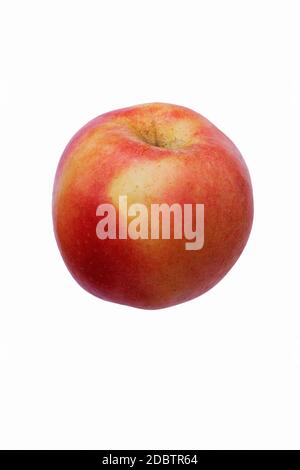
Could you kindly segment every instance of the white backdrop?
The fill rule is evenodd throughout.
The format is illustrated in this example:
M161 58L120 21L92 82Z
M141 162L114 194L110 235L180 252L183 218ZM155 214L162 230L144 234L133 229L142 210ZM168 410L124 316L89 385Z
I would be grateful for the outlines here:
M300 158L299 125L300 112L299 21L300 5L298 1L205 1L193 0L28 1L3 0L0 5L1 233L0 388L0 448L190 449L300 448L300 415L299 182ZM51 196L54 174L60 156L71 135L92 118L109 110L152 101L163 101L190 107L207 117L233 140L244 156L252 177L255 201L255 220L249 242L241 258L230 272L216 287L200 298L166 310L142 311L102 301L82 290L70 276L59 254L52 231Z

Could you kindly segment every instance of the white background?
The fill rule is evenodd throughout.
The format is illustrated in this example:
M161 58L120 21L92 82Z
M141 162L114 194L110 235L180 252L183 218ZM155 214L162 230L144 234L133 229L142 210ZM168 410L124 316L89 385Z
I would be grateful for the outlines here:
M0 448L189 449L300 448L300 424L299 186L300 154L299 131L300 106L299 27L300 5L299 1L201 1L197 0L22 1L7 0L0 3L1 224L0 399ZM204 296L182 305L159 311L143 311L101 301L81 289L70 276L59 254L52 231L51 196L54 174L60 155L71 136L91 118L110 110L151 101L163 101L187 106L203 114L227 134L242 151L252 177L255 201L255 220L250 240L241 258L224 280Z

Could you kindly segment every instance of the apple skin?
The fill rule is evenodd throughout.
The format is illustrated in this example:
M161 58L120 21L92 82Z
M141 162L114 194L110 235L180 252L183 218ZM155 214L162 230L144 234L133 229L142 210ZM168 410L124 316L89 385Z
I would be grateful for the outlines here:
M58 165L53 189L53 219L55 236L62 256L69 270L77 282L89 292L102 299L144 309L155 309L167 307L195 298L210 289L223 278L237 260L246 244L251 229L253 217L253 197L249 173L241 154L232 142L218 129L201 115L185 107L161 103L151 103L109 112L94 119L77 132L67 146ZM119 195L127 194L129 203L137 202L147 204L156 203L205 204L205 239L203 248L197 251L184 250L185 240L151 240L113 239L99 240L96 234L96 227L99 219L96 215L96 208L103 203L117 204Z

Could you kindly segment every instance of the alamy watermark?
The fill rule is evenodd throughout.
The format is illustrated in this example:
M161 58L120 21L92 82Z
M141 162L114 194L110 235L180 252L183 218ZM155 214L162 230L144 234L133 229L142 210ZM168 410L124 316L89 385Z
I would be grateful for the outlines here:
M120 195L118 203L118 225L117 222L117 214L115 206L109 203L100 204L96 210L96 215L103 218L97 223L96 230L97 237L101 240L110 239L125 239L129 238L133 240L144 239L150 239L154 240L163 239L183 239L188 240L185 244L185 250L200 250L204 244L204 204L185 204L173 203L171 206L165 203L159 204L151 204L149 209L145 204L139 203L135 203L128 206L127 195ZM128 224L128 217L132 218ZM171 222L171 215L173 219L173 225Z

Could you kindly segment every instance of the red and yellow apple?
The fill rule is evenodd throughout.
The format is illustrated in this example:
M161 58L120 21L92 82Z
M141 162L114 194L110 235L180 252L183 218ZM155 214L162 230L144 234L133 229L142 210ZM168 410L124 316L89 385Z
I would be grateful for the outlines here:
M103 114L87 124L73 137L63 153L56 173L53 195L53 216L55 236L62 256L70 272L83 288L102 299L145 309L157 309L177 304L201 295L220 281L237 260L246 244L251 229L253 214L253 203L251 183L246 165L239 151L227 137L203 116L185 107L160 103L155 103L131 107ZM118 204L121 196L126 196L128 204L142 204L146 207L156 204L176 204L180 206L202 204L204 208L204 242L201 249L186 250L186 237L165 239L118 237L100 239L97 235L97 226L100 220L97 208L102 204L114 205L117 215L130 219L130 214L118 214L121 209Z

